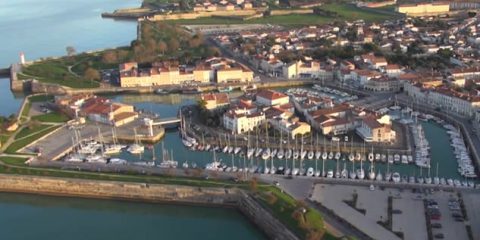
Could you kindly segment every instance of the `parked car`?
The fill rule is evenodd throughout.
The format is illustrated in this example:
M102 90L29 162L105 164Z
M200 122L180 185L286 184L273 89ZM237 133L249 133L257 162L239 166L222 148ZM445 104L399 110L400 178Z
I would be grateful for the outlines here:
M434 238L439 239L443 239L444 237L445 236L441 233L437 233L439 234L435 234L434 237Z

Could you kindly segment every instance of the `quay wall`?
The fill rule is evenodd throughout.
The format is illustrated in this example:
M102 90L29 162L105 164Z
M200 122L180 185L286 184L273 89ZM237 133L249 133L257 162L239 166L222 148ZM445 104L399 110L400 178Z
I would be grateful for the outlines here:
M61 196L69 196L108 199L115 199L139 201L157 202L178 203L200 205L208 205L234 207L241 211L244 215L261 229L270 239L285 240L295 240L299 239L279 221L275 218L247 193L239 189L210 188L170 185L105 181L88 180L30 176L10 175L0 174L0 192L14 192Z
M296 14L312 14L314 13L313 9L292 9L290 10L271 10L270 15L273 16L283 15Z
M224 10L208 12L193 12L185 13L163 14L157 14L151 17L148 17L148 20L155 21L177 20L184 19L194 19L206 17L219 16L243 16L254 15L258 12L260 12L264 10L262 9L253 9L249 10L238 10L230 11Z

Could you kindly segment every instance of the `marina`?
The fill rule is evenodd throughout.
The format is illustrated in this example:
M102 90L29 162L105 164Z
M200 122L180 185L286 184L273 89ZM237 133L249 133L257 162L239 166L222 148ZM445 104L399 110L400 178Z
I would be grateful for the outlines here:
M423 143L422 152L417 151L416 155L400 154L363 146L361 151L353 151L351 142L342 141L327 144L325 140L321 141L313 138L311 144L305 144L301 141L296 140L280 141L275 149L268 147L258 138L248 137L252 141L247 141L246 145L239 145L243 137L231 137L224 135L217 136L215 141L208 140L205 136L196 138L185 132L174 129L167 130L164 137L159 143L152 145L147 144L144 151L140 154L127 151L120 151L117 155L110 157L109 164L128 164L159 167L198 168L216 171L254 173L254 174L304 175L310 177L367 179L374 181L409 182L410 183L455 185L461 187L473 187L475 180L461 175L458 171L451 171L459 169L455 160L454 148L444 148L445 141L450 145L448 131L452 134L452 129L447 130L444 126L432 120L418 121L415 127L420 132L419 143ZM194 101L195 95L183 95L167 96L149 95L140 97L124 95L114 98L121 99L127 99L138 108L153 112L166 117L176 116L176 111L179 107L189 105ZM430 159L430 167L421 164L415 165L418 154L423 157ZM169 164L161 162L166 157L173 162ZM141 99L156 99L150 103Z

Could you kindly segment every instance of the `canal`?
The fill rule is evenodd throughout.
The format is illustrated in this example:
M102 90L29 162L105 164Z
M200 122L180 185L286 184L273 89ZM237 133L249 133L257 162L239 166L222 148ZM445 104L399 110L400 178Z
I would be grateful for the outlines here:
M215 240L232 239L266 239L266 237L239 212L234 209L211 208L205 207L165 205L157 204L120 201L57 197L10 193L0 193L0 221L2 239L16 240L41 239L59 240L64 239L74 240L93 239L115 240L148 239L176 239L180 240L195 239L210 239Z

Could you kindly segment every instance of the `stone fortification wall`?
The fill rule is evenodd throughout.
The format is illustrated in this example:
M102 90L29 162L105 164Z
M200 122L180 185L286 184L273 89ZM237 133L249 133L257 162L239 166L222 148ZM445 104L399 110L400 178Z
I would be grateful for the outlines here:
M238 199L238 190L226 190L219 188L199 188L184 186L137 183L96 181L73 179L48 178L44 177L20 176L0 175L0 191L11 192L23 192L43 194L104 198L137 200L167 202L177 202L207 204L217 204L234 205Z
M29 176L8 175L0 174L0 192L19 192L52 195L86 197L110 199L120 199L157 202L186 203L191 204L214 205L230 206L238 208L241 212L261 229L270 239L285 240L297 240L298 238L283 225L280 221L275 218L256 201L245 192L239 189L209 188L172 185L137 183L106 181L87 180Z
M299 14L313 14L313 9L293 9L289 10L272 10L270 13L270 15L274 16L278 15L282 15Z
M254 9L250 10L243 10L227 11L223 11L201 12L182 13L168 14L158 14L148 18L149 20L154 21L176 20L183 19L193 19L205 17L220 16L245 16L254 15L257 13L258 9Z

